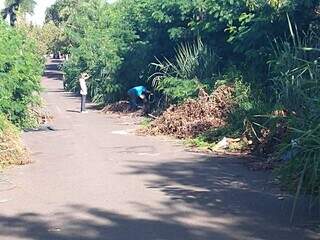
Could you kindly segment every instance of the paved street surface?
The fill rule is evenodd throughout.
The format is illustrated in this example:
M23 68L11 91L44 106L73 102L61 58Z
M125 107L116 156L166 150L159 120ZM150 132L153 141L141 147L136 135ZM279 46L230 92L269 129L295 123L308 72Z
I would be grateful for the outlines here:
M31 152L33 163L26 166L11 168L0 174L0 240L32 239L37 240L96 240L261 240L289 240L320 239L320 236L306 229L305 224L313 223L304 204L299 205L295 226L289 225L290 211L292 206L289 198L282 199L274 186L270 183L271 177L269 173L249 171L240 160L210 156L188 152L178 143L159 137L136 136L131 131L137 127L132 119L104 115L93 109L86 114L79 114L80 99L72 94L63 91L59 75L55 74L56 62L49 63L47 75L43 78L44 94L48 107L55 117L51 125L54 130L32 132L24 133L24 140Z

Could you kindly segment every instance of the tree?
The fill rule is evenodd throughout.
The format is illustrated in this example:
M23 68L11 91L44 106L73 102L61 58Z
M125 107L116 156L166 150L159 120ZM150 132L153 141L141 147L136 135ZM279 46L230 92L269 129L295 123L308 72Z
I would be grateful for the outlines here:
M34 10L34 9L36 5L37 4L35 0L18 0L20 1L14 0L5 0L5 6L7 7L15 3L19 2L19 12L22 14L27 14L25 13L32 14L33 14Z
M56 24L56 25L61 27L68 19L69 17L80 3L85 1L81 0L58 0L46 10L45 22L49 22L51 21Z
M41 91L40 80L43 69L43 65L42 58L37 54L35 42L24 34L19 29L10 27L2 21L0 21L0 103L0 113L5 115L18 126L23 127L30 122L29 108L38 104L39 104L40 100L39 92Z
M10 20L10 24L11 26L15 26L15 25L17 18L16 19L17 12L19 8L19 6L21 2L21 0L14 0L16 1L12 1L12 3L6 5L6 8L1 11L2 18L5 20L9 15Z

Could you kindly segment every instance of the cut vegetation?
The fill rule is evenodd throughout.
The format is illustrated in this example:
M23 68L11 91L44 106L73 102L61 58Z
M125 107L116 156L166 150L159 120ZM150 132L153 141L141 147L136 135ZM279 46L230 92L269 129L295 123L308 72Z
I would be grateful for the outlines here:
M20 136L20 131L10 122L3 116L0 115L0 169L9 165L19 165L26 164L30 162L30 158L28 152L22 142Z

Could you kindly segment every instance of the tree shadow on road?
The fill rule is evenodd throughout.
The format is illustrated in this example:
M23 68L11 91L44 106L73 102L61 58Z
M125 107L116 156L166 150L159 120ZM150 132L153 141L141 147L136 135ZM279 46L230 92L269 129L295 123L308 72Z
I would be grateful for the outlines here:
M53 61L49 62L51 63L46 64L44 74L45 77L52 80L56 80L61 81L63 78L63 73L60 69L60 66L61 62Z
M59 212L43 215L28 212L14 216L0 215L0 239L67 240L94 240L98 239L105 240L238 240L296 240L319 239L319 235L314 232L307 230L299 223L299 227L289 225L289 215L291 207L292 199L278 200L278 194L268 182L268 176L262 173L248 171L236 160L200 157L188 160L178 159L172 162L158 161L134 161L130 167L131 171L118 174L138 176L146 174L149 178L146 187L150 191L160 191L166 194L167 199L162 199L159 207L151 206L141 197L141 201L130 203L135 211L146 214L150 217L140 217L132 215L124 215L119 212L98 208L89 205L68 205ZM310 220L310 216L304 212L306 208L302 207L298 211L299 222L304 223Z
M180 240L215 239L236 239L212 229L204 229L194 228L190 226L184 226L171 219L141 219L95 208L89 208L78 205L73 206L68 206L67 210L81 215L85 218L79 218L72 216L67 213L61 213L49 218L56 219L59 224L53 222L46 216L30 213L23 214L12 217L0 216L0 238L5 237L10 237L10 239L56 240L83 240L81 239L92 240L100 239L107 240Z
M162 204L168 208L172 207L172 203L184 205L204 213L213 218L231 218L238 219L238 223L234 224L229 228L235 232L240 231L248 234L257 239L311 239L305 231L306 226L319 220L319 212L314 209L308 210L309 205L307 199L301 200L297 209L294 225L290 224L290 216L293 204L293 197L280 191L278 186L270 182L273 178L270 173L249 171L243 164L243 160L218 157L198 157L200 158L185 161L181 159L174 162L152 163L146 166L146 162L130 165L132 171L124 174L143 175L152 175L157 176L157 180L150 180L148 184L149 188L160 190L166 194L170 200ZM147 210L148 206L141 206L142 210Z

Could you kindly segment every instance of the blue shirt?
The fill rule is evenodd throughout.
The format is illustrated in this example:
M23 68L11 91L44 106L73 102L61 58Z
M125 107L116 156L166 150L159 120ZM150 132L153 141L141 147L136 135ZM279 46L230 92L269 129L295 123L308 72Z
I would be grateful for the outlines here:
M128 93L131 93L132 95L132 93L137 96L140 96L147 91L146 87L142 86L137 86L133 88L132 87L129 91L128 89Z

